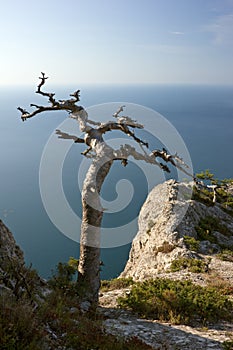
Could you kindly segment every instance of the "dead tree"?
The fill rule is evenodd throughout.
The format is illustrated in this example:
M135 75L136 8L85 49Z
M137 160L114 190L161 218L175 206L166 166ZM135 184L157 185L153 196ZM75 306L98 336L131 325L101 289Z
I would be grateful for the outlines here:
M80 89L71 94L69 99L63 100L55 100L55 94L42 91L47 79L44 73L41 73L40 81L36 93L48 98L49 105L45 106L33 104L29 105L35 109L31 113L21 107L17 107L21 114L23 122L41 113L46 112L62 110L69 112L69 117L74 118L79 124L80 131L85 134L84 138L79 138L74 135L70 135L57 129L58 138L73 139L75 143L85 143L88 147L83 153L84 156L92 157L92 162L86 175L82 191L82 219L78 281L78 292L82 305L88 308L95 308L98 302L98 296L100 284L100 232L103 213L103 209L100 202L100 193L102 185L114 161L120 161L123 166L127 166L128 158L132 157L137 160L141 160L159 167L166 172L170 172L169 168L167 164L170 163L188 175L193 176L187 171L187 166L177 154L169 155L166 149L158 150L153 150L150 154L147 150L150 145L136 136L134 130L143 128L143 126L136 121L126 116L121 115L124 106L121 106L117 112L112 116L117 120L103 123L90 120L86 111L82 106L76 105L80 100ZM133 146L125 144L116 151L108 145L104 140L103 135L111 130L119 130L134 140L141 146L143 152L138 152Z

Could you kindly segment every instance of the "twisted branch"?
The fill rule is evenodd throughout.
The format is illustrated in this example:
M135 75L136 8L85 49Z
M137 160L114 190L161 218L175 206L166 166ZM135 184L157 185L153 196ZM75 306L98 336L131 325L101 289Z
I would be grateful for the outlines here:
M32 104L29 106L37 108L32 112L31 113L24 109L20 107L16 108L21 112L21 117L22 121L25 121L30 118L40 113L47 111L52 111L65 110L71 112L75 112L79 111L83 109L83 107L79 106L77 106L74 104L80 100L80 90L75 91L72 95L71 93L70 96L75 98L73 98L65 100L61 100L57 101L54 97L56 93L45 92L41 90L42 88L45 84L48 77L45 76L45 73L41 72L40 83L38 84L36 93L48 98L49 102L52 105L48 106L41 106L36 104Z

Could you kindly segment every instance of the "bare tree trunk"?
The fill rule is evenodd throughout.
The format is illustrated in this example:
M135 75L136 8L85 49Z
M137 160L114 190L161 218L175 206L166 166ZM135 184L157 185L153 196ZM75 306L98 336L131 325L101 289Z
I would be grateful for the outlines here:
M83 185L82 198L82 205L83 211L81 232L80 251L78 282L78 292L84 309L95 309L98 303L98 296L100 285L100 238L101 225L103 214L103 209L100 200L100 193L102 185L111 167L113 160L106 157L102 153L102 155L94 159L88 171Z
M102 185L109 171L114 160L121 160L122 165L126 167L128 157L131 156L137 160L143 160L148 163L156 165L165 171L170 172L167 163L171 163L175 167L181 170L189 176L193 177L187 169L188 167L180 157L176 154L172 155L168 153L166 149L160 150L153 150L149 155L141 146L149 147L148 143L143 141L135 135L134 129L143 129L143 125L127 116L120 115L124 106L121 106L117 112L112 116L118 120L104 123L93 121L88 118L88 114L83 107L76 105L80 100L80 89L69 95L72 97L66 100L55 100L55 93L44 92L42 89L48 77L42 72L36 93L48 98L49 105L42 105L30 104L35 109L30 113L21 107L17 107L21 114L23 122L36 115L46 111L53 111L64 110L70 112L69 116L76 120L79 123L80 131L86 133L83 139L58 130L56 132L59 138L70 139L77 143L85 143L88 147L83 153L84 156L94 157L85 179L83 186L82 199L83 215L81 232L80 255L78 281L78 290L83 308L90 309L95 309L98 302L98 293L100 285L100 231L103 214L103 209L100 202L100 193ZM142 153L137 151L134 147L126 144L122 146L118 150L114 150L104 142L103 135L111 130L117 130L122 132L132 138L143 149ZM157 161L157 158L161 159L165 162ZM95 128L91 126L95 124Z

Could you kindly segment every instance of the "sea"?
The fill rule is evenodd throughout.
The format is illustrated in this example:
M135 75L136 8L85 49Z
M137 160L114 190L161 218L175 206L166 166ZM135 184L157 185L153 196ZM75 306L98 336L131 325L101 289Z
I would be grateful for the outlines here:
M49 140L55 135L55 129L60 129L67 118L67 113L62 111L41 114L22 123L17 106L30 110L30 103L40 104L48 102L34 93L35 88L31 86L0 86L0 126L1 130L0 145L0 217L13 233L17 243L24 252L26 263L36 269L44 278L48 278L55 272L58 262L66 262L72 257L79 258L79 243L60 229L46 207L43 196L46 196L46 190L53 198L58 198L53 186L58 177L56 166L49 167L49 180L43 189L44 195L41 196L40 169L43 156ZM142 113L141 119L137 117L139 123L146 123L146 117L143 113L143 108L154 111L163 117L181 138L190 156L194 174L209 169L218 179L233 178L233 86L180 85L90 85L81 84L81 86L49 86L56 93L57 99L65 99L73 90L81 89L81 105L90 109L95 106L93 118L97 121L102 121L101 111L107 110L110 119L114 120L112 107L126 105L125 115L128 115L127 106L131 106L129 117L134 118L132 106L137 106ZM178 176L174 171L161 177L161 173L155 172L153 185L147 186L148 176L143 173L144 169L137 165L140 161L131 160L125 169L119 162L115 162L103 186L102 196L105 203L114 202L113 209L104 211L103 228L113 230L116 236L119 228L119 236L126 237L111 244L104 245L101 251L102 264L101 279L116 278L123 269L128 258L131 242L137 231L137 218L141 207L146 198L151 187L166 179ZM86 147L79 144L70 144L62 164L62 193L77 219L77 235L79 232L82 212L81 203L81 187L87 168L82 152ZM158 119L154 119L146 133L135 130L136 136L151 140L151 135L158 135L153 141L153 148L167 147L166 143L159 138L160 126L156 124ZM119 136L119 132L111 131L111 136L115 133L122 142L128 143L128 136ZM64 219L62 210L59 214L61 224L69 225L69 220ZM59 153L59 146L52 149L55 158ZM74 133L77 137L81 135L74 126ZM154 170L150 166L149 178ZM124 204L123 208L117 207L119 203ZM56 142L70 142L60 139ZM134 221L130 228L127 223ZM111 139L106 135L107 142ZM119 195L121 200L117 201Z

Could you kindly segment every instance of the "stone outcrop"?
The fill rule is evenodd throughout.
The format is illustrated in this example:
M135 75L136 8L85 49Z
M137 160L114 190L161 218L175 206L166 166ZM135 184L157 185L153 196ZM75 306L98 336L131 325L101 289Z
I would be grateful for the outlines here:
M0 292L12 292L16 294L17 290L18 292L17 279L18 275L24 266L24 256L22 251L18 245L17 245L12 233L10 231L0 219Z
M10 231L4 224L0 219L0 294L4 293L9 296L13 294L16 298L20 298L24 297L29 298L31 301L34 294L34 300L36 300L35 294L36 295L38 294L44 284L44 282L38 275L36 271L30 268L26 267L24 259L24 255L20 247L17 245L12 233Z
M0 254L1 264L6 260L13 259L17 259L18 261L19 262L24 263L24 256L22 251L18 245L17 245L12 233L10 231L0 219ZM0 264L0 267L1 269L1 265Z
M227 248L233 247L233 221L232 217L224 211L218 203L213 206L209 206L191 199L192 183L178 183L173 180L169 180L155 187L149 194L144 204L141 209L138 222L139 230L132 243L129 259L123 272L120 277L132 277L136 280L142 280L155 277L159 274L169 270L172 261L181 257L200 258L202 254L206 255L219 251L223 245ZM185 241L184 236L189 236L197 239L197 232L196 228L199 224L200 220L207 217L212 217L224 224L228 231L226 236L216 230L213 234L215 241L211 243L209 240L201 240L198 252L190 250Z

